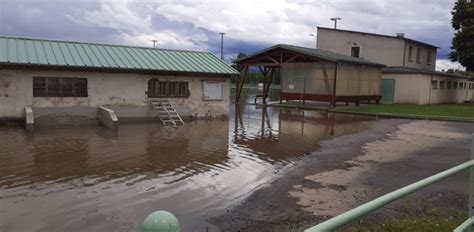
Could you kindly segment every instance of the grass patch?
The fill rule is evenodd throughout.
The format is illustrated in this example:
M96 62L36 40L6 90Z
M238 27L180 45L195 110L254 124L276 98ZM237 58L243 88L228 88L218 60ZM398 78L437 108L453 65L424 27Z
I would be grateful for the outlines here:
M452 231L461 224L468 218L467 213L462 211L455 211L452 215L448 216L444 216L435 210L434 210L426 215L414 215L410 214L398 219L394 219L388 220L382 222L368 223L363 223L357 226L353 226L343 231L356 232L380 231L397 232L413 231L420 232L445 231Z
M377 105L338 108L338 110L348 112L371 113L401 114L406 115L429 116L454 117L474 118L474 104L450 104L428 105L397 104L381 104Z

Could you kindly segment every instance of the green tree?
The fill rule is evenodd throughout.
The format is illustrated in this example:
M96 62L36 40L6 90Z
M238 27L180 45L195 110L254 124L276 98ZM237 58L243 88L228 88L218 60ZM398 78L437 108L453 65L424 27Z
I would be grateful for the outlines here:
M452 47L453 51L449 54L449 58L453 61L459 61L460 64L466 67L466 71L474 71L474 1L470 0L457 0L454 7L452 11L452 26L456 31L452 41Z
M237 59L239 59L247 56L247 54L242 52L239 52L237 56Z

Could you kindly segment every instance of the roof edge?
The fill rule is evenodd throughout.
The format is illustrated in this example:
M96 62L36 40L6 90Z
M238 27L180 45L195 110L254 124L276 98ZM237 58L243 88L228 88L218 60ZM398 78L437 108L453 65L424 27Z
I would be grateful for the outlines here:
M48 39L42 38L38 38L19 36L1 35L0 33L0 38L10 39L31 40L35 41L56 42L63 43L84 44L92 45L120 47L137 48L155 50L170 51L181 52L185 52L202 53L211 54L215 56L212 52L207 51L185 50L174 49L164 48L157 48L141 46L124 45L114 44L103 43L91 42L83 42L68 40Z
M150 69L119 68L102 67L88 66L78 66L56 65L28 64L24 63L14 63L0 62L0 68L19 67L27 69L51 70L68 71L78 71L95 72L108 71L130 73L147 73L161 74L165 75L167 74L176 76L181 74L186 75L193 75L216 76L232 76L241 74L237 70L230 66L235 72L231 73L225 72L226 73L204 72L182 71Z
M249 58L259 55L277 48L284 49L289 51L303 54L314 57L331 62L337 63L338 62L345 63L360 64L369 65L373 66L386 67L386 65L359 58L357 58L361 60L348 60L336 58L330 58L315 54L310 54L310 52L306 52L302 50L305 49L309 49L317 51L325 52L334 54L338 56L341 56L350 57L345 55L324 50L312 48L302 47L294 45L284 44L277 44L262 50L253 53L245 57L240 58L233 61L233 62L238 64L238 63L243 61Z
M400 37L389 35L381 34L366 32L350 30L341 29L337 29L319 26L316 28L321 29L336 31L340 31L345 32L362 34L376 36L386 37L396 39L403 39L403 40L421 44L427 46L438 49L440 49L440 47L435 45L430 44L420 41L404 37Z
M382 69L382 73L385 74L416 74L435 75L451 77L455 78L472 79L471 77L462 75L460 74L448 73L437 71L432 71L420 69L404 67L402 66L392 66ZM389 70L391 69L402 69L400 70Z

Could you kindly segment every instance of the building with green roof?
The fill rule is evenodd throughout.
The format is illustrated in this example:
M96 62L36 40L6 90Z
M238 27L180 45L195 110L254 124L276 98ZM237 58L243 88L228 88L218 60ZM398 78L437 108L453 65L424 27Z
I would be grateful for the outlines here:
M265 77L265 83L261 97L264 104L268 94L269 88L269 84L276 72L280 72L281 90L279 93L280 101L302 101L303 105L307 101L329 102L334 107L337 102L354 103L358 105L361 101L372 101L378 103L381 97L380 90L381 77L382 69L385 65L359 58L318 49L297 46L284 44L278 44L234 61L237 67L243 70L240 81L237 85L237 90L236 99L239 100L242 87L246 74L251 66L258 66Z
M115 110L118 118L148 117L154 115L149 109L150 99L168 99L181 115L195 117L219 117L228 115L230 77L240 73L209 52L188 51L140 47L27 38L4 36L0 36L0 106L0 119L5 120L23 120L25 116L25 107L32 107L36 113L34 118L45 116L52 117L48 112L53 112L58 115L71 114L95 118L95 111L89 109L103 106Z

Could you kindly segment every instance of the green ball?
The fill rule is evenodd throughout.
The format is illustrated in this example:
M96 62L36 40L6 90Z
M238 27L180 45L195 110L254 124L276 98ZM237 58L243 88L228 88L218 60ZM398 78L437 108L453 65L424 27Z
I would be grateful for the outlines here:
M180 227L179 222L176 216L171 213L167 211L155 211L147 216L143 222L141 228L141 232L180 232Z

